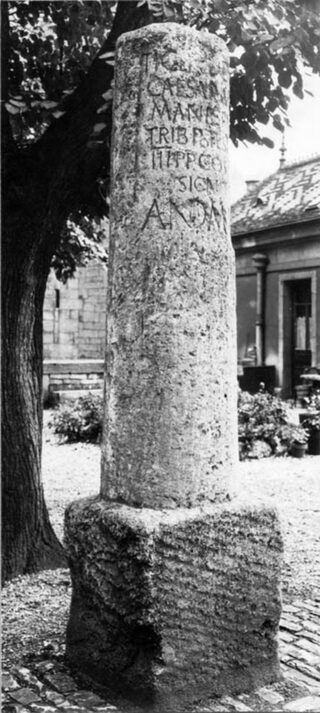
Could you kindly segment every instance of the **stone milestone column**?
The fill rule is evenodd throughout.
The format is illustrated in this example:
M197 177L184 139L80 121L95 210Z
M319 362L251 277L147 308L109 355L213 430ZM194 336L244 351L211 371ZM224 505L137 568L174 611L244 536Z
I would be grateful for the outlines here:
M73 595L67 634L67 658L78 671L107 690L149 705L151 711L183 711L185 703L202 696L239 691L270 682L280 676L276 636L280 613L279 580L282 542L276 513L270 509L228 500L228 482L237 465L235 309L234 257L230 239L228 208L227 148L229 115L227 49L218 38L170 23L150 26L123 36L117 44L114 107L110 262L107 329L106 402L100 498L78 501L69 507L66 516L66 537L73 583Z
M234 257L230 236L228 213L227 145L229 132L228 65L226 49L219 39L170 24L127 35L118 44L115 84L111 214L110 292L107 310L107 389L105 443L103 448L102 497L132 505L152 507L176 507L225 498L229 476L236 459L236 366Z

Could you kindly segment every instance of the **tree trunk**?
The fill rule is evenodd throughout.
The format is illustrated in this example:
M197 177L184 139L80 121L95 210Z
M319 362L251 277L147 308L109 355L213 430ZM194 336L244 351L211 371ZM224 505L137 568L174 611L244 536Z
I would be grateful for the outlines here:
M34 249L24 250L22 246L23 241L29 245L25 222L21 220L19 237L16 251L7 251L7 239L4 239L2 281L3 290L2 311L2 366L3 370L2 395L2 451L3 493L2 498L3 520L2 550L3 554L2 576L4 581L20 574L34 572L40 569L67 565L62 546L57 539L50 524L41 483L42 382L42 308L50 261L39 258L39 254ZM6 221L8 230L10 221Z

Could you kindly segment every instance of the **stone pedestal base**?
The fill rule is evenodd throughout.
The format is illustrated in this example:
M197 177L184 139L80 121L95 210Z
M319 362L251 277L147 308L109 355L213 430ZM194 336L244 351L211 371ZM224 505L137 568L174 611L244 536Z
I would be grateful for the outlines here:
M279 678L279 668L277 634L281 608L279 587L282 543L276 511L230 503L199 508L158 511L111 504L99 498L74 502L66 512L66 542L69 554L73 585L71 610L67 633L67 658L71 664L106 690L149 705L153 711L183 711L183 702L214 694L236 693L266 684Z

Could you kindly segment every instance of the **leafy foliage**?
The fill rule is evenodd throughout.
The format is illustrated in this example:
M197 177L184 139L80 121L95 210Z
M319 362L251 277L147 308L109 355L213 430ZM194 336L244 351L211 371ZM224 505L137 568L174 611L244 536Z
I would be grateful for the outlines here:
M58 407L54 413L53 418L49 425L58 436L62 442L71 443L82 441L96 443L100 438L102 427L103 403L102 397L89 393L87 395L79 398L74 403Z
M316 390L315 392L308 397L304 397L302 400L303 405L308 409L300 415L301 424L308 432L310 434L313 432L320 430L320 390Z
M319 411L320 413L320 389L317 389L316 391L309 396L302 399L303 406L306 406L308 410L313 411Z
M155 21L169 21L176 20L218 35L225 41L230 51L231 69L231 90L230 133L235 145L240 141L258 142L272 145L269 138L261 134L257 126L271 123L282 132L287 121L286 112L289 101L288 89L303 99L302 66L307 65L315 72L320 72L320 5L319 0L286 0L280 4L275 0L247 0L240 2L231 0L139 0L137 7L146 6ZM52 121L68 109L68 99L83 77L111 27L116 3L111 1L57 1L39 2L10 0L10 21L8 91L6 106L13 124L16 138L22 145L37 138Z
M283 131L288 121L286 114L289 102L289 89L298 97L303 98L303 90L302 67L307 64L314 72L320 72L320 54L319 49L320 27L319 2L288 0L280 4L275 0L260 0L241 2L230 0L190 0L185 4L189 7L188 22L199 29L206 29L217 34L226 42L230 52L231 70L231 84L230 135L236 146L239 141L257 142L270 146L274 145L267 136L262 136L256 124L265 125L271 122L276 129Z
M73 275L77 267L86 265L90 260L95 259L107 266L108 262L108 252L105 243L105 236L108 230L108 219L106 218L99 221L79 215L76 222L68 219L61 236L61 240L52 261L52 266L55 271L57 278L64 283Z
M239 390L238 399L238 421L239 453L242 460L251 456L254 446L257 441L262 441L266 443L270 446L272 455L283 455L288 451L295 436L298 428L288 423L288 416L286 407L282 401L267 392L261 390L256 394L252 395L247 392ZM304 429L300 429L301 434Z
M60 118L68 106L68 99L84 76L110 29L115 3L95 1L54 1L20 2L16 0L9 3L9 16L8 95L6 99L6 106L11 118L15 137L19 144L23 145L37 139L54 119Z
M304 417L302 423L303 428L310 434L316 431L320 431L320 411L316 412L313 413L311 411L310 414Z

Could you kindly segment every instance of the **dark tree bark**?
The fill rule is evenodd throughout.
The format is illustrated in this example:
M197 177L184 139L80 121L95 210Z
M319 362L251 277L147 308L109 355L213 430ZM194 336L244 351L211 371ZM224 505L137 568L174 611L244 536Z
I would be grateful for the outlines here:
M13 141L6 112L3 121L3 157L4 171L2 281L2 355L3 385L2 452L3 494L2 498L3 526L2 548L3 556L2 576L4 581L19 575L65 564L64 552L52 529L45 504L41 482L42 378L42 315L44 295L52 258L58 246L62 229L69 215L92 204L92 196L99 200L97 180L110 161L111 110L107 110L103 120L107 123L105 151L91 141L93 127L102 117L96 111L103 103L102 94L109 90L114 71L99 55L114 49L116 40L123 32L134 29L151 21L145 6L136 9L136 2L122 2L118 5L112 29L98 56L94 61L85 80L70 98L66 113L49 128L37 143L26 149L18 150ZM6 24L5 7L8 3L3 3L3 52L6 52ZM2 65L5 76L5 56ZM57 473L57 477L63 477L63 473Z

